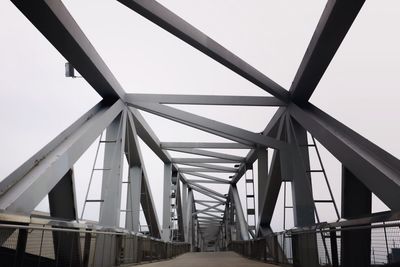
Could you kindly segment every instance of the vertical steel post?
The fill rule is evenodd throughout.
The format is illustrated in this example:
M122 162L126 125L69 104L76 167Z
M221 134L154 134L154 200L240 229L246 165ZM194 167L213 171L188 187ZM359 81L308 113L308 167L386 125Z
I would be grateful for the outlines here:
M126 113L125 111L120 115L107 127L106 134L103 170L102 190L101 195L103 201L100 210L99 224L103 226L115 227L119 227L120 219L120 208L121 200L122 182L123 162L125 141L126 125Z
M172 175L172 165L171 163L168 163L164 164L164 177L163 198L163 213L162 234L162 239L165 241L170 241L171 235L171 197Z
M267 149L263 148L261 148L257 150L258 165L258 217L260 216L262 208L264 203L263 202L265 198L265 194L267 185L268 173L268 153Z
M128 185L127 199L127 203L126 208L127 206L126 221L125 228L135 232L139 232L140 216L140 206L141 194L142 172L142 168L139 166L130 166L129 170Z
M342 218L346 219L367 216L371 214L372 204L372 193L357 177L344 166L342 166ZM341 257L342 259L341 266L346 267L350 266L354 267L369 266L371 261L370 257L371 251L371 229L362 229L358 230L345 230L341 231Z

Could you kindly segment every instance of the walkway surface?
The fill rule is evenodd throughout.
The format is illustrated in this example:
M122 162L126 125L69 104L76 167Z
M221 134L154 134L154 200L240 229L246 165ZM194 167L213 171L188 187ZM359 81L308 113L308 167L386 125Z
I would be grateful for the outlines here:
M187 253L177 257L171 260L163 261L141 265L141 266L146 267L274 267L277 265L273 265L251 260L245 258L233 252L200 252L196 253Z

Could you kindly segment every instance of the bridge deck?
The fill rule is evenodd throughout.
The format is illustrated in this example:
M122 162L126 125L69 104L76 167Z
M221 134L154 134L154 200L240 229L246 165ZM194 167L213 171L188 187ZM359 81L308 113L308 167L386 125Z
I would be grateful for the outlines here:
M187 253L170 260L157 262L155 263L146 264L143 266L150 267L202 267L266 267L274 267L278 265L267 264L265 263L247 259L233 252L199 252L197 253Z

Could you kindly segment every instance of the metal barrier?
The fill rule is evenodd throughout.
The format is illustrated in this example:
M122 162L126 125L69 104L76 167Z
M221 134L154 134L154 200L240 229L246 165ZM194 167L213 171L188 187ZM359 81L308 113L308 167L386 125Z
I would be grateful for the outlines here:
M76 227L55 225L19 224L2 223L0 226L0 266L26 266L45 267L49 266L53 267L76 266L88 267L95 266L118 266L124 264L132 264L144 262L161 260L171 258L183 253L190 251L190 245L186 243L175 243L165 242L139 234L130 233L121 229L121 231L102 229L89 228L81 229Z
M400 220L395 220L378 222L369 218L364 219L352 220L333 223L329 224L325 223L308 228L297 228L278 233L272 233L264 237L246 241L232 241L229 246L229 249L249 258L276 264L292 266L394 266L400 266Z

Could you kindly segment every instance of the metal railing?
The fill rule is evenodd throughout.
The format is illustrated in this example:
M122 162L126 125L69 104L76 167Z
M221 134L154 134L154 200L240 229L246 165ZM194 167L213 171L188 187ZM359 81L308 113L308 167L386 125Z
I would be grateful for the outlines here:
M368 266L400 266L400 214L387 213L383 213L376 216L361 219L342 221L334 223L324 223L307 228L296 228L286 231L278 233L272 233L264 237L246 241L232 241L229 245L229 249L238 253L246 257L266 262L291 266L343 266L342 238L347 235L356 233L366 236L369 248L370 259L367 258ZM309 265L304 263L305 259L309 260Z
M176 243L166 242L139 234L132 233L122 229L100 229L82 224L58 223L45 224L5 222L0 224L0 266L28 266L45 267L50 266L59 267L80 266L85 267L104 266L117 266L125 264L135 264L143 262L156 261L171 258L183 253L190 251L190 245L186 243Z

